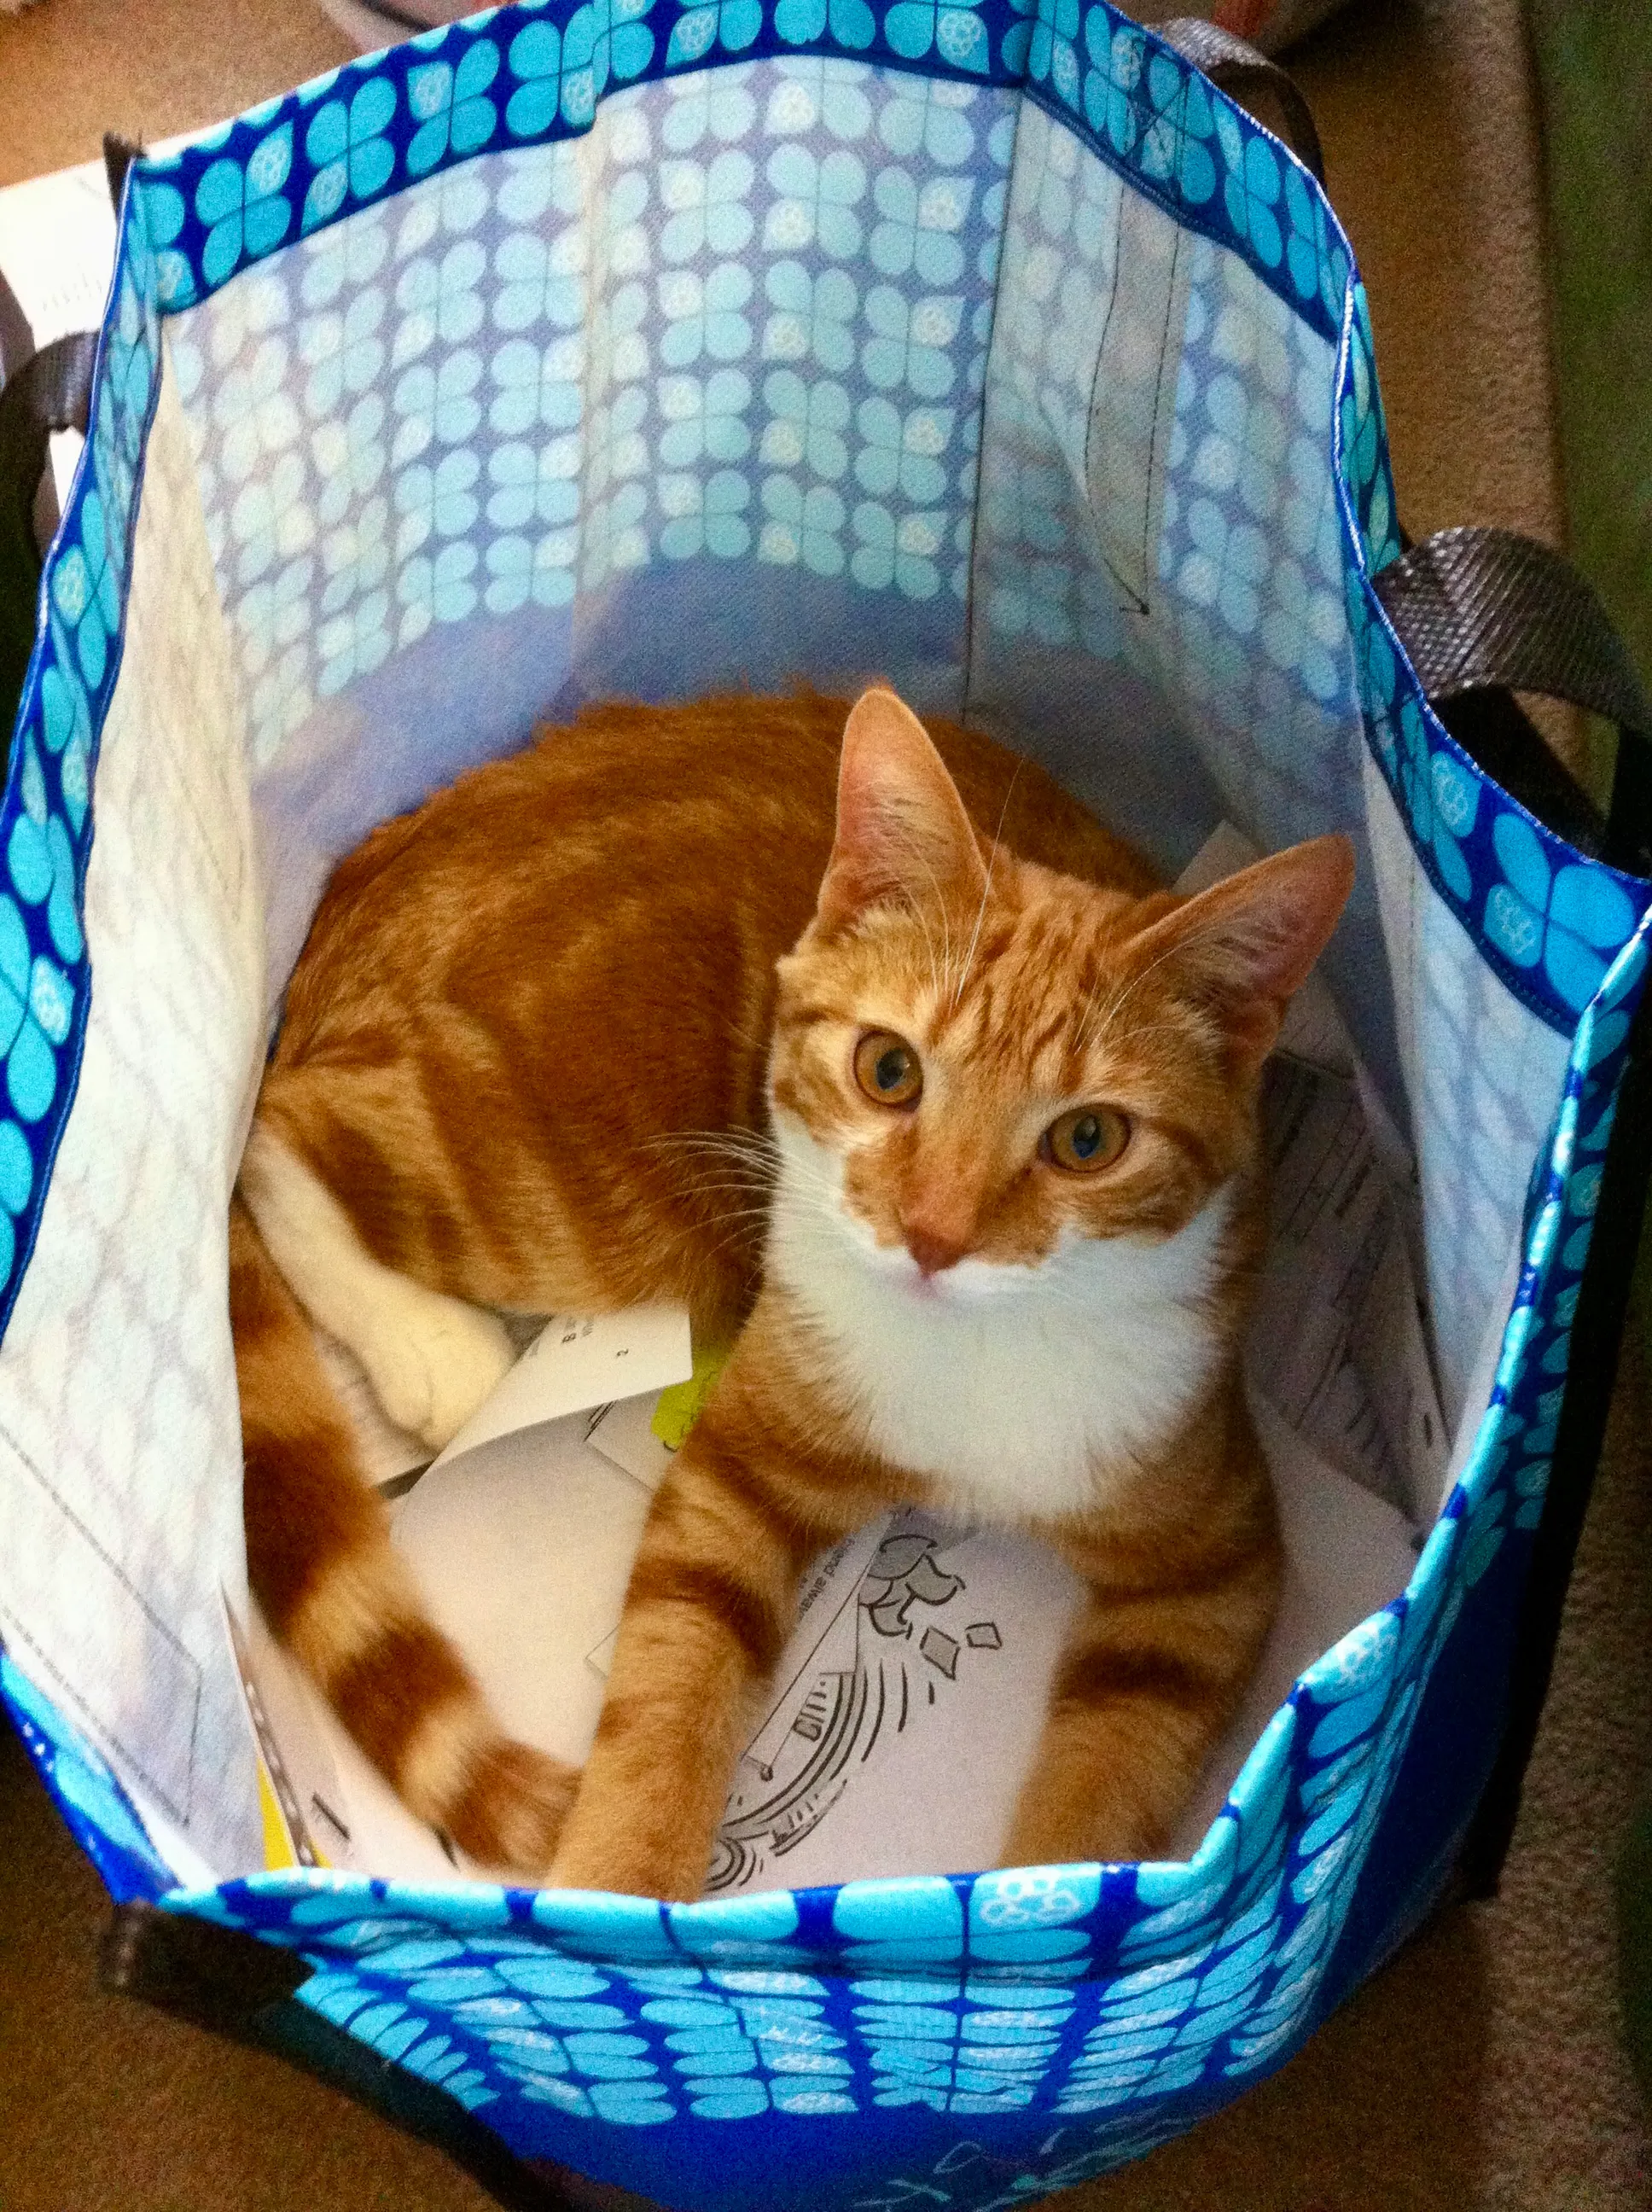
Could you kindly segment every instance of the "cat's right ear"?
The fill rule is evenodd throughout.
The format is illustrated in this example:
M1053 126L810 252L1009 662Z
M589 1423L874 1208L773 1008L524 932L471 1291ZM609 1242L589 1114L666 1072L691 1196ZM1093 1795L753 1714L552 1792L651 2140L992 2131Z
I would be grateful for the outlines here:
M920 720L893 691L881 686L867 690L851 709L845 732L839 777L835 840L817 902L817 925L828 933L852 925L867 909L879 903L977 903L986 890L987 873L979 842L951 777Z

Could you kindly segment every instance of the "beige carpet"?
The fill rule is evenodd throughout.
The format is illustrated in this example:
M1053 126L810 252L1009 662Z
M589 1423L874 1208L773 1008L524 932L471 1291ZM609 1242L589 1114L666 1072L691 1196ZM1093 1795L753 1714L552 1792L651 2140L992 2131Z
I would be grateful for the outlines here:
M1639 2109L1615 2039L1608 1868L1631 1802L1652 1775L1652 1443L1638 1375L1621 1389L1522 1820L1502 1898L1445 1917L1366 1990L1276 2080L1135 2167L1060 2201L1090 2212L1628 2212L1649 2203ZM1370 294L1403 514L1414 533L1459 520L1494 520L1558 538L1561 506L1547 340L1539 147L1519 0L1360 0L1295 59L1324 135L1331 191L1356 244ZM286 2069L98 1993L92 1975L105 1900L8 1737L0 1742L0 2209L18 2212L478 2212L489 2200L441 2160ZM21 15L0 17L0 185L95 155L105 127L151 139L211 120L343 58L343 43L310 0L43 0Z

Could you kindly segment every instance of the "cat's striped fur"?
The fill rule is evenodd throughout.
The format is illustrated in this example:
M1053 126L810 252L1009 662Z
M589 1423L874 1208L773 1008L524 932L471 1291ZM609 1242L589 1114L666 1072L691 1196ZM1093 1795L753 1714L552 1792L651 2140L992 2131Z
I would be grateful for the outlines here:
M1238 1349L1260 1230L1256 1082L1284 1006L1335 924L1352 877L1345 842L1321 839L1184 902L1038 770L961 729L924 730L890 693L844 706L811 696L598 709L378 831L335 875L294 978L232 1218L232 1298L246 1432L248 1567L266 1613L407 1802L477 1858L575 1884L695 1896L753 1704L789 1632L799 1577L813 1553L897 1500L1031 1528L1062 1550L1090 1586L1006 1850L1014 1862L1139 1855L1161 1844L1242 1688L1270 1624L1280 1565L1272 1497L1238 1385ZM634 1571L604 1711L584 1780L504 1737L398 1565L312 1344L307 1313L352 1346L392 1416L440 1443L495 1378L508 1352L497 1311L610 1308L661 1294L685 1297L701 1331L742 1328L734 1357L658 1495ZM1092 1103L1123 1117L1128 1141L1102 1171L1067 1171L1044 1133ZM855 1076L858 1044L886 1031L922 1066L921 1096L892 1108Z

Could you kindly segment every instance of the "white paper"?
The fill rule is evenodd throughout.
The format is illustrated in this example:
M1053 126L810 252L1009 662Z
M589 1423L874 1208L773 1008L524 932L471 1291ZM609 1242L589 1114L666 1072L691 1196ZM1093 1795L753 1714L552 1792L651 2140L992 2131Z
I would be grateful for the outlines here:
M657 1490L675 1455L653 1431L653 1422L657 1398L636 1396L598 1407L588 1418L584 1438L594 1449L638 1482L651 1494Z
M1450 1449L1423 1332L1401 1218L1369 1129L1357 1084L1291 1060L1276 1057L1264 1077L1264 1123L1271 1163L1270 1243L1251 1325L1247 1368L1253 1384L1322 1457L1416 1520L1430 1511Z
M1044 1546L999 1532L969 1531L909 1509L886 1516L816 1562L806 1577L799 1621L731 1789L708 1894L994 1864L1036 1741L1061 1645L1083 1592L1073 1572ZM426 1587L434 1618L464 1650L506 1727L556 1756L582 1762L594 1733L631 1562L650 1505L647 1490L589 1446L575 1417L495 1440L422 1481L398 1513L394 1540ZM1194 1849L1268 1717L1299 1674L1345 1631L1400 1592L1414 1563L1412 1534L1403 1516L1315 1456L1265 1402L1252 1402L1278 1499L1288 1562L1278 1619L1238 1719L1211 1760L1173 1849ZM454 1870L434 1837L410 1817L289 1668L279 1726L285 1765L301 1802L342 1808L349 1845L313 1819L311 1830L328 1862L412 1879Z
M891 1874L948 1873L996 1863L1036 1741L1061 1644L1083 1599L1083 1584L1065 1562L1048 1548L1001 1533L961 1528L910 1508L885 1516L815 1564L769 1704L738 1766L707 1887L708 1895Z
M1270 1243L1250 1330L1248 1379L1316 1454L1418 1523L1433 1516L1450 1451L1424 1330L1413 1264L1414 1164L1361 1064L1326 985L1314 974L1291 1002L1263 1085L1263 1123L1270 1164ZM1176 884L1187 895L1207 888L1260 856L1232 824L1220 824Z
M693 1364L688 1312L681 1304L638 1306L621 1314L552 1316L489 1398L447 1445L437 1465L459 1459L499 1437L591 1407L689 1380Z
M595 1727L629 1573L652 1494L671 1456L649 1428L660 1389L692 1376L687 1309L665 1303L608 1316L555 1316L537 1333L489 1401L428 1468L428 1449L387 1420L360 1364L342 1344L317 1330L316 1347L352 1427L369 1479L394 1492L423 1468L394 1513L392 1536L418 1573L434 1619L466 1653L508 1730L559 1755L582 1761ZM243 1622L226 1609L227 1626L242 1681L249 1725L298 1863L349 1866L411 1880L450 1872L461 1862L408 1813L253 1613Z
M275 1643L255 1606L240 1617L225 1596L226 1626L242 1685L248 1724L264 1780L276 1800L292 1859L301 1865L349 1867L360 1863L354 1856L349 1804L321 1721L332 1721L313 1689L284 1651Z
M1081 1582L1055 1553L1023 1538L952 1529L920 1512L891 1514L817 1565L769 1708L738 1766L708 1889L711 1894L901 1874L959 1872L999 1863L1017 1796L1032 1760L1062 1643L1083 1597ZM1410 1528L1402 1516L1316 1458L1266 1404L1254 1404L1258 1431L1274 1478L1287 1559L1275 1626L1235 1723L1212 1756L1171 1846L1171 1856L1190 1855L1215 1817L1252 1746L1300 1673L1345 1632L1399 1593L1415 1563Z
M393 1540L426 1587L435 1620L460 1644L489 1690L504 1726L557 1756L582 1761L594 1731L607 1675L601 1651L618 1626L629 1574L652 1500L647 1490L586 1443L582 1415L492 1438L457 1460L434 1465L401 1503L393 1520Z
M37 349L67 333L96 329L101 322L112 268L116 228L105 168L98 161L0 190L0 266L30 325Z

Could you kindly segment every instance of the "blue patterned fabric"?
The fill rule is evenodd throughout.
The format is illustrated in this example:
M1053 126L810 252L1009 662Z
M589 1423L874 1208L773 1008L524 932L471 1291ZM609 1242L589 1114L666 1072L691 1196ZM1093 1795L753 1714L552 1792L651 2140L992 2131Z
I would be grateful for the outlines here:
M601 100L614 88L759 57L810 53L912 71L923 77L1015 88L1049 108L1187 227L1240 251L1294 311L1332 339L1340 330L1351 258L1322 198L1276 141L1177 55L1109 8L1065 0L972 0L967 5L899 0L877 10L862 0L725 0L675 8L655 0L585 0L580 6L513 6L418 37L403 47L349 65L204 137L170 161L145 162L140 185L157 252L161 302L173 309L206 296L245 266L331 220L481 152L574 136L589 129Z
M73 1097L90 981L82 929L82 890L92 833L91 798L98 738L119 670L121 621L143 447L157 389L160 306L143 213L135 205L124 222L110 305L96 355L88 447L43 579L34 651L16 717L0 818L0 1335L30 1255L58 1145Z
M1282 2062L1345 1991L1352 1929L1374 1957L1424 1910L1496 1748L1503 1680L1473 1669L1507 1644L1546 1485L1605 1149L1647 959L1649 886L1584 859L1528 817L1460 751L1429 710L1370 584L1399 541L1364 293L1323 196L1281 148L1151 37L1098 1L591 0L503 9L349 67L132 173L94 392L94 432L47 573L0 824L0 1322L10 1316L70 1108L91 988L84 896L98 744L118 671L141 474L164 351L181 401L247 728L246 781L276 871L271 981L278 984L328 860L371 823L522 732L550 696L836 672L842 637L926 701L1044 732L1051 766L1175 863L1226 812L1268 845L1340 825L1361 845L1363 884L1331 964L1339 994L1420 1157L1424 1241L1442 1378L1474 1443L1405 1591L1315 1662L1272 1720L1192 1862L871 1882L696 1905L289 1873L186 1887L16 1632L0 1692L109 1887L294 1948L314 1967L301 2001L477 2113L507 2142L686 2208L1017 2205L1137 2155ZM1451 1753L1427 1805L1406 1802L1420 1717ZM1485 1407L1465 1397L1488 1328L1502 1346Z
M141 1820L107 1764L80 1733L62 1719L56 1709L4 1651L0 1650L0 1699L9 1710L32 1760L81 1845L118 1901L139 1899L153 1902L177 1887L176 1877L151 1840Z

